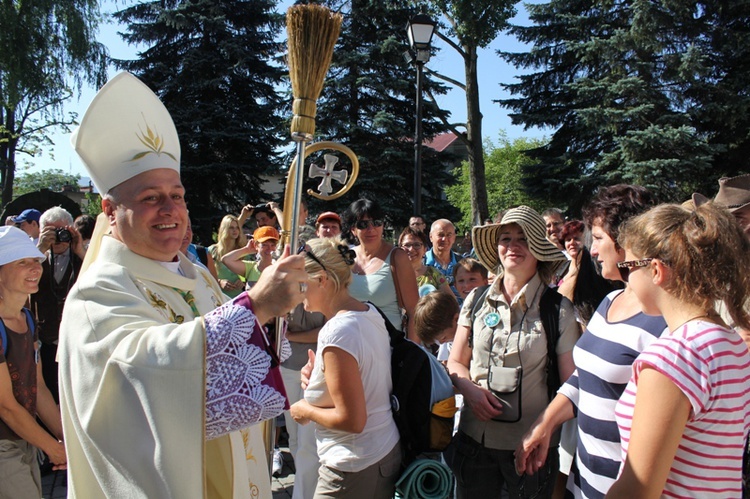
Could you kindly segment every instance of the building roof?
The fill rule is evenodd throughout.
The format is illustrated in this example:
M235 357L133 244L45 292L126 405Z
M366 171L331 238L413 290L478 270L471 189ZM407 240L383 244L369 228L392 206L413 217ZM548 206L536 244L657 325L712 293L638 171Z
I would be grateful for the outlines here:
M424 140L423 145L431 148L439 152L443 152L449 147L457 140L458 140L458 136L452 132L437 135L430 140Z

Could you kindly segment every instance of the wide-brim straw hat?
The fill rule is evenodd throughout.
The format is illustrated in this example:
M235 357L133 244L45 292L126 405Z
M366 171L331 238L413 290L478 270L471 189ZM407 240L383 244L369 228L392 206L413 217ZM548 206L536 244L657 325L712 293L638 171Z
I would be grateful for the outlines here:
M567 260L563 252L546 238L546 228L543 218L532 208L523 205L506 211L500 223L474 227L472 231L472 239L475 251L480 262L491 272L495 272L499 265L497 242L501 230L504 226L514 223L521 227L526 237L530 253L540 262L563 262Z
M714 200L714 202L728 208L731 213L750 205L750 175L747 174L734 177L724 177L719 180L719 190Z

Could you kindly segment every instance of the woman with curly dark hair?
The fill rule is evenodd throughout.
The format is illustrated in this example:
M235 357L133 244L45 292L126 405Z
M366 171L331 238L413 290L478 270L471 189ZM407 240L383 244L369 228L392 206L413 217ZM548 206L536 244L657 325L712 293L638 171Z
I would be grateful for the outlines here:
M611 281L602 277L596 264L584 242L585 238L585 224L579 220L572 220L565 223L560 234L560 239L564 244L567 252L571 259L567 272L558 284L558 292L569 299L574 305L579 322L585 327L593 315L599 304L609 293L616 289L622 289L623 285L620 281Z

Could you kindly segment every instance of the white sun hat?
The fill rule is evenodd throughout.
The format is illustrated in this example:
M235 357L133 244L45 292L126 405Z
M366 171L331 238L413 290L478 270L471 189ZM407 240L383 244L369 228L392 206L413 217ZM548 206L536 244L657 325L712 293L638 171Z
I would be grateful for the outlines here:
M0 265L4 265L19 260L27 258L32 258L41 260L45 260L45 255L41 253L33 242L25 232L13 226L2 226L0 229Z
M79 126L71 135L71 144L83 162L99 192L104 194L121 183L143 172L163 168L172 169L180 173L180 144L174 124L168 111L156 95L140 80L128 72L121 72L111 79L98 92L86 111Z

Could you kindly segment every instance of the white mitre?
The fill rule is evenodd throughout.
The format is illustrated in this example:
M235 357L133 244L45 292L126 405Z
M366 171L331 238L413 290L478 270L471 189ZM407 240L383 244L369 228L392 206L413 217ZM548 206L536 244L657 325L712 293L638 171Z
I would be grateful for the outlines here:
M99 192L104 194L121 183L143 172L161 168L168 168L180 172L180 144L174 124L168 111L156 95L140 80L128 72L121 72L111 79L99 91L84 114L80 125L71 135L71 144L83 162Z

